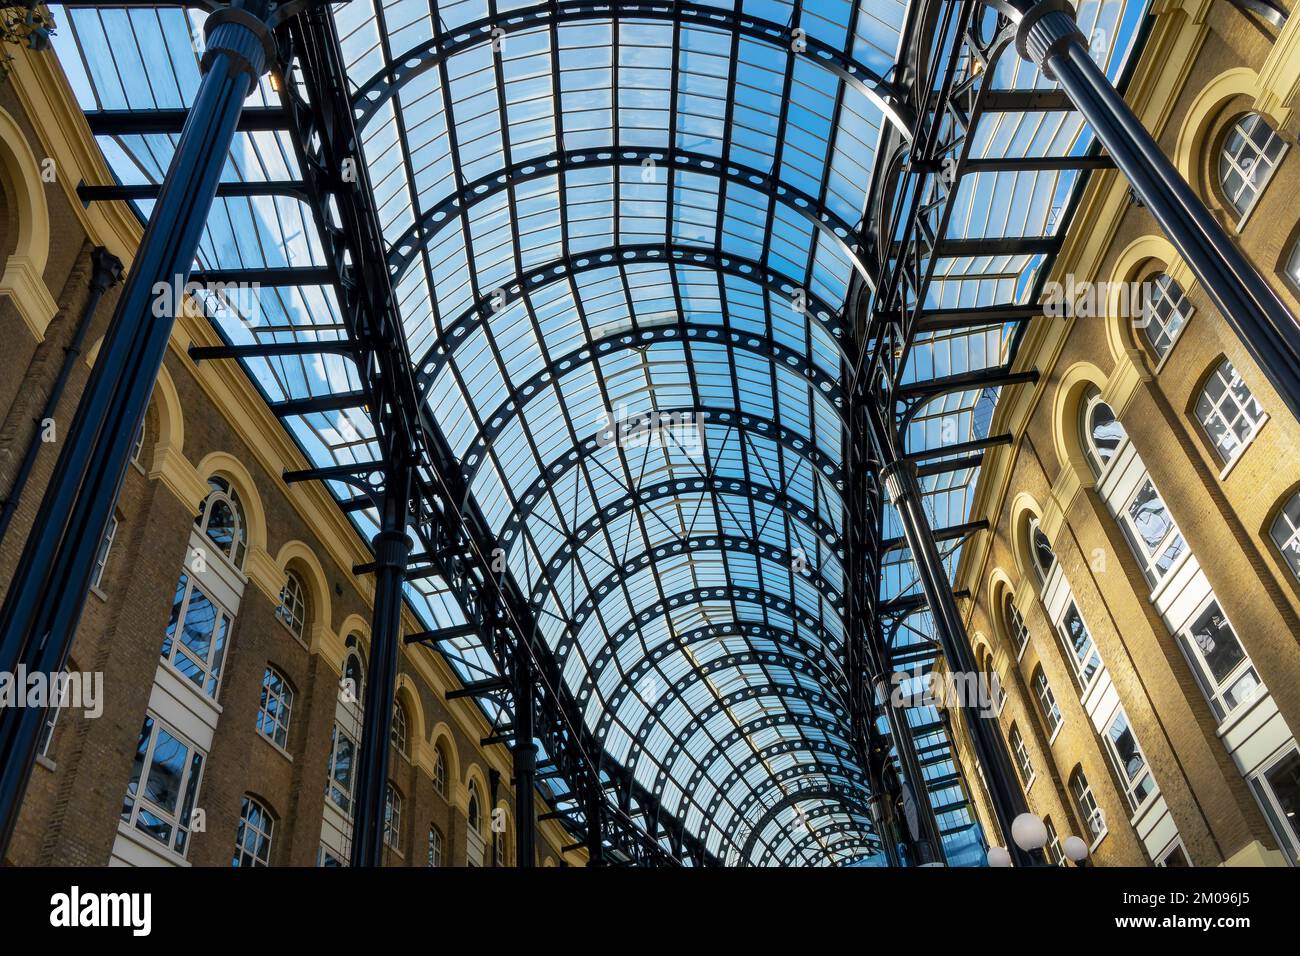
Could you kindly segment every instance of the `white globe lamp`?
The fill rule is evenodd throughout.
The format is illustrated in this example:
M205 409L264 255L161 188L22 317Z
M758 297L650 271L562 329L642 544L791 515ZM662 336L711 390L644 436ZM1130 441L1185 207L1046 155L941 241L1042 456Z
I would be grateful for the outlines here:
M1063 841L1062 848L1067 858L1076 863L1081 863L1086 860L1089 855L1089 849L1087 843L1081 838L1077 836L1070 836Z
M1048 834L1046 826L1043 820L1035 814L1027 812L1019 815L1013 820L1011 828L1012 838L1017 846L1028 852L1040 850L1047 844Z
M989 866L997 868L1010 867L1012 863L1011 857L1007 849L1003 847L990 847L987 853L986 858Z

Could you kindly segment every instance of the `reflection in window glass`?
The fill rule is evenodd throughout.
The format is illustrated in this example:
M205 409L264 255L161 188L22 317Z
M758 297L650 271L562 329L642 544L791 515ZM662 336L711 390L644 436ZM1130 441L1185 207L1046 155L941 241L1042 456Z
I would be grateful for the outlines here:
M1148 475L1142 482L1137 491L1119 517L1142 565L1144 573L1152 587L1160 581L1187 548L1161 496Z
M1279 838L1293 865L1300 862L1300 751L1293 746L1291 750L1252 781L1261 803L1264 807Z
M1183 291L1170 276L1162 273L1144 285L1143 308L1139 323L1158 361L1168 353L1192 313L1191 305L1186 301Z
M203 764L204 755L152 716L146 716L138 738L137 749L121 813L122 820L175 852L184 855Z
M1121 709L1107 729L1106 738L1108 749L1115 763L1130 803L1136 810L1155 789L1153 780L1148 770L1146 761L1124 711Z
M242 802L232 867L268 867L270 863L270 855L273 826L273 821L269 812L259 801L245 795Z
M1297 491L1287 502L1274 520L1270 528L1270 537L1297 579L1300 579L1300 491Z
M1225 198L1240 218L1250 212L1275 170L1285 146L1261 113L1250 113L1237 120L1229 131L1220 157L1219 176Z
M332 730L330 759L329 761L327 791L330 798L338 807L346 812L351 809L351 787L356 746L355 742L336 724Z
M1263 688L1258 676L1216 599L1211 601L1180 634L1182 645L1193 663L1197 677L1218 718L1222 719L1238 707L1255 699Z
M1117 420L1110 406L1101 400L1099 395L1095 394L1085 405L1085 449L1094 475L1100 477L1127 436L1122 424Z
M211 698L217 697L227 636L231 621L230 616L209 598L188 574L182 573L175 590L172 609L160 656Z
M1071 602L1058 628L1061 636L1071 654L1071 662L1081 687L1088 687L1101 665L1101 659L1087 628L1076 605Z
M1263 419L1263 408L1229 361L1225 358L1210 376L1201 392L1196 405L1196 416L1222 461L1231 461L1246 444Z

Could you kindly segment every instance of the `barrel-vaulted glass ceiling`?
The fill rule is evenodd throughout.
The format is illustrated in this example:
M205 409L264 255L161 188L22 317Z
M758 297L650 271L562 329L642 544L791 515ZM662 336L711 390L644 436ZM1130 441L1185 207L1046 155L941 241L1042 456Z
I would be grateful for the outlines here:
M849 289L874 269L860 246L878 148L892 109L879 84L891 78L912 0L495 3L490 0L353 0L332 7L362 140L359 153L391 253L388 262L420 388L507 560L610 767L621 767L727 862L820 865L857 862L880 853L849 718L845 650L845 399ZM208 275L258 269L258 288L204 297L219 332L232 343L343 339L345 332L322 252L288 132L269 122L236 136L225 182L285 184L284 189L229 191L214 204L195 267ZM199 85L202 10L56 7L56 49L119 183L159 183L178 137L112 121L121 114L183 109ZM959 184L948 239L1059 238L1086 172L1064 168L969 173ZM1052 250L993 252L958 243L938 261L929 304L943 310L1029 303ZM1094 144L1073 112L1019 98L985 111L972 132L972 158L1080 157ZM903 379L919 381L1008 362L1014 324L919 334ZM250 358L244 365L271 405L359 389L358 375L345 355ZM318 466L381 459L364 408L303 412L276 408L308 458ZM987 435L995 391L949 393L918 410L907 430L908 451L924 451ZM971 828L939 716L919 708L912 713L941 827L956 835ZM1123 68L1146 2L1084 0L1079 20L1113 79ZM967 521L976 467L924 478L937 529ZM437 577L410 581L410 602L431 628L462 623L461 611ZM890 549L879 585L882 602L916 593L906 548ZM442 648L466 681L491 676L492 660L473 637ZM996 90L1056 88L1010 53L991 77ZM917 612L890 627L903 656L925 644L929 617ZM330 484L365 536L376 530L375 514L344 483ZM266 77L247 106L277 107L281 96ZM891 513L883 536L902 534Z

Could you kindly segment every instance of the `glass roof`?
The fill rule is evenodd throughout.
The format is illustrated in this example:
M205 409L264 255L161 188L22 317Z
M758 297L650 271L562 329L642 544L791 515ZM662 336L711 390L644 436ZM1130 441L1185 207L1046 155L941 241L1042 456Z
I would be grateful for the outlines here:
M837 865L879 854L847 706L844 466L849 291L871 277L860 243L882 131L898 121L888 91L910 3L899 0L523 3L352 0L332 8L354 100L363 161L390 253L388 265L421 391L499 542L607 762L623 767L715 855L732 863ZM331 286L310 269L326 265L288 132L272 129L237 133L224 181L290 184L269 194L218 197L196 261L198 270L281 270L239 301L211 294L203 305L231 343L342 339L346 333ZM56 7L56 50L86 113L179 109L191 103L199 82L202 11ZM1086 172L1056 170L970 172L954 196L948 239L1059 237ZM1051 253L983 254L942 257L926 295L929 308L956 309L1030 302ZM987 110L971 132L971 158L1082 156L1095 146L1073 112ZM1009 362L1015 325L919 334L907 355L906 383ZM246 370L271 404L353 391L361 381L343 354L247 359ZM370 421L361 407L280 416L309 459L318 465L379 460ZM915 411L906 432L909 452L987 436L996 390L947 394ZM911 710L942 829L958 841L972 828L937 714ZM160 182L178 137L118 130L97 137L116 179L127 184ZM1098 54L1113 79L1124 69L1146 2L1086 0L1079 5L1083 32L1113 38ZM936 529L968 520L974 467L923 479ZM410 581L407 598L431 628L464 622L445 584L435 577ZM886 553L879 594L885 602L917 592L905 547ZM1055 86L1010 53L990 78L995 89L1050 89ZM474 638L442 648L467 681L493 674L491 658ZM926 641L930 621L923 610L893 624L892 645L902 657ZM375 514L342 482L329 483L365 536L377 530ZM247 106L278 106L280 95L266 77ZM883 537L902 535L890 512Z

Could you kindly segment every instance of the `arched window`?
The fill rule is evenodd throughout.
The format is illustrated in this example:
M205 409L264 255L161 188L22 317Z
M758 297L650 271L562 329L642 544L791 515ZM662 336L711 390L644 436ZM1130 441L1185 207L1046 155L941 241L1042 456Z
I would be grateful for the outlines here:
M1004 613L1008 634L1008 638L1018 658L1022 656L1028 642L1029 634L1027 627L1009 595L1005 598L1004 607Z
M354 653L350 653L345 660L344 671L344 685L343 689L345 702L354 703L360 706L364 698L364 681L363 668L359 657Z
M1167 273L1159 273L1142 284L1142 308L1138 323L1158 362L1166 356L1193 313L1193 308L1187 301L1181 288Z
M236 491L224 477L213 476L208 483L211 490L201 507L195 522L196 526L226 559L238 568L242 567L247 545L247 532L243 508Z
M291 570L288 574L280 595L280 603L276 613L278 617L296 638L302 639L306 614L305 592L301 579L297 573Z
M1027 789L1034 778L1034 772L1026 744L1017 726L1013 723L1009 731L1009 740L1023 786Z
M1028 532L1029 548L1032 560L1041 582L1045 583L1055 563L1055 556L1049 540L1041 529L1039 520L1035 515L1029 518Z
M265 806L253 797L246 795L242 799L241 811L232 866L239 867L269 867L274 822L272 816Z
M494 832L494 862L496 867L505 867L509 865L508 839L505 831Z
M1102 401L1100 393L1094 390L1082 404L1082 444L1091 469L1096 478L1102 475L1127 437L1122 424L1118 421L1109 405Z
M385 792L384 827L384 843L394 849L400 851L401 847L401 821L403 805L402 795L389 783Z
M441 867L443 863L443 836L436 826L431 826L428 833L427 867Z
M1069 778L1070 792L1074 799L1077 811L1095 842L1107 831L1103 813L1097 803L1088 781L1081 768L1077 766Z
M447 759L441 741L435 748L433 771L433 782L436 792L445 798L447 794Z
M269 666L265 669L257 720L257 730L282 748L287 748L294 696L294 691L286 678L276 668Z
M1044 823L1048 836L1047 849L1050 862L1054 865L1060 867L1066 866L1066 858L1056 830L1049 816L1044 818Z
M395 699L390 734L391 743L403 756L407 756L407 719L406 710L400 699Z
M1196 416L1219 457L1225 464L1233 460L1245 447L1264 420L1264 410L1229 360L1225 358L1219 363L1202 388L1195 407Z
M1285 147L1264 116L1256 111L1239 117L1231 126L1225 139L1219 161L1219 180L1225 199L1241 220L1250 213L1278 166Z
M1031 680L1036 698L1039 704L1040 712L1045 724L1049 738L1053 737L1061 725L1062 721L1062 715L1049 684L1041 667L1035 670Z
M1300 580L1300 491L1296 491L1290 498L1277 515L1270 527L1270 537L1295 576Z
M471 781L469 789L469 797L467 805L467 819L470 829L477 833L482 833L482 821L478 789L475 783Z

